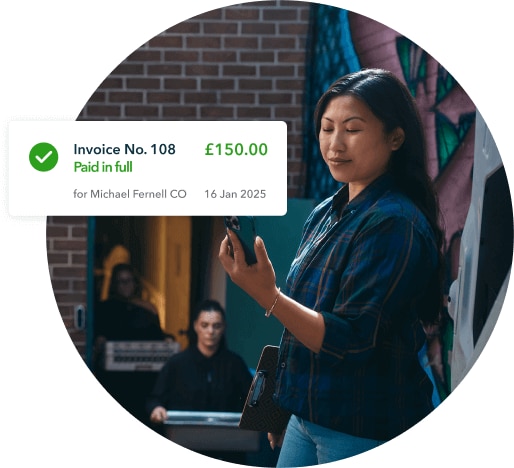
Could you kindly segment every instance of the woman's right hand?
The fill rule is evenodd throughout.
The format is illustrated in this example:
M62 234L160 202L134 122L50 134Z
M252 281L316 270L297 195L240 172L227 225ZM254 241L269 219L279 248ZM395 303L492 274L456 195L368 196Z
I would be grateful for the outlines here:
M156 423L163 423L167 418L167 411L164 407L160 406L156 406L152 411L150 417L151 422Z

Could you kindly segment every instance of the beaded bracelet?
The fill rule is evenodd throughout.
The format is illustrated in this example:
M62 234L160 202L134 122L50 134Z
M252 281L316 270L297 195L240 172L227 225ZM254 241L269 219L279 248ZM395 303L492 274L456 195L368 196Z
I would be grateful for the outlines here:
M277 294L271 307L265 311L265 317L268 318L269 318L275 307L277 303L278 299L280 295L280 286L278 289L278 294Z

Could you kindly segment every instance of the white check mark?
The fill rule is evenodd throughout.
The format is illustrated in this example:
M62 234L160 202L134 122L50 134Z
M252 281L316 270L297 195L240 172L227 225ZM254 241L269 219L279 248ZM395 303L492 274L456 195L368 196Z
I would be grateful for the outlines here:
M39 161L37 162L43 163L52 155L53 151L51 149L45 156L41 158L39 155L36 155L35 158Z

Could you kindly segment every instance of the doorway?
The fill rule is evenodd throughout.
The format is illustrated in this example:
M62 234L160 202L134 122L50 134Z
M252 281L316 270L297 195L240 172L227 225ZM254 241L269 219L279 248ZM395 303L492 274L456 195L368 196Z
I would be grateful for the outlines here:
M190 324L190 312L199 301L208 297L216 299L224 305L225 299L225 277L215 259L223 231L221 218L180 216L175 217L159 216L144 217L118 216L103 216L94 218L90 242L93 251L92 268L92 292L88 309L94 322L94 312L99 302L106 299L112 268L116 263L128 263L133 266L141 278L143 298L151 302L157 309L161 326L166 333L173 336L183 350L189 346L188 331Z

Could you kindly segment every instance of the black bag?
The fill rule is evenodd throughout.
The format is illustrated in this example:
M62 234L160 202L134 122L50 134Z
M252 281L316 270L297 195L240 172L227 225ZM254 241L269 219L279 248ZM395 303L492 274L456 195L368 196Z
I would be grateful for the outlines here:
M244 429L281 434L286 427L290 417L290 413L276 405L273 400L279 347L268 345L264 347L259 360L254 378L251 386L242 412L239 424L239 428Z

